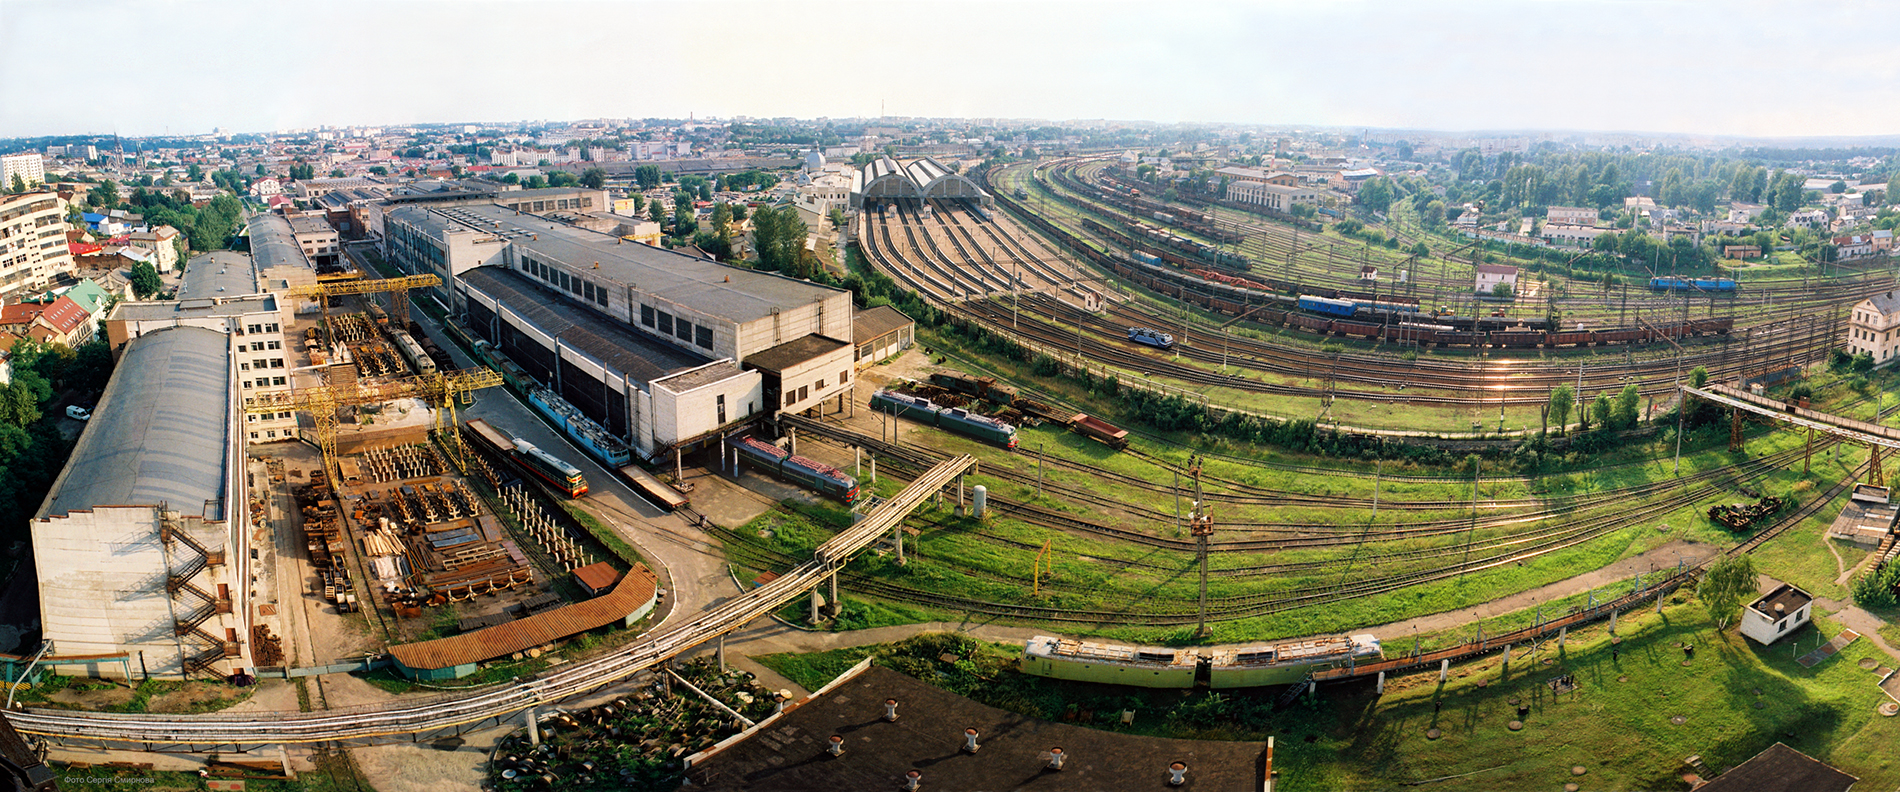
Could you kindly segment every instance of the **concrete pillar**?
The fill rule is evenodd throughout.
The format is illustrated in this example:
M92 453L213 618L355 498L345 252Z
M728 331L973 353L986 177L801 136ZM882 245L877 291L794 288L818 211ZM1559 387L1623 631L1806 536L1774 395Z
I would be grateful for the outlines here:
M1508 673L1509 664L1511 659L1512 645L1507 643L1503 650L1502 657L1502 672Z
M905 558L903 530L901 524L893 527L894 541L896 553L896 560L899 565L904 565L907 563Z
M792 454L797 454L797 440L795 427L787 427L788 451Z
M810 594L809 621L816 625L819 621L820 594L818 587L815 585Z
M1614 634L1617 627L1617 612L1613 609L1610 614L1609 621L1609 629L1610 633Z
M829 577L829 601L835 610L838 606L838 576L835 569Z
M716 647L716 656L719 668L722 674L727 671L725 652L725 635L718 636Z
M1560 632L1558 638L1558 643L1560 647L1564 646L1567 639L1567 626L1560 629Z
M1382 695L1384 691L1385 683L1385 671L1381 671L1377 673L1376 693Z
M1442 684L1447 680L1449 664L1449 659L1441 659L1439 677L1438 681Z
M876 471L876 460L874 454L870 460L870 473L869 482L875 485L877 476Z
M540 737L538 728L537 713L536 708L530 707L525 713L526 723L531 746L536 746L540 745Z

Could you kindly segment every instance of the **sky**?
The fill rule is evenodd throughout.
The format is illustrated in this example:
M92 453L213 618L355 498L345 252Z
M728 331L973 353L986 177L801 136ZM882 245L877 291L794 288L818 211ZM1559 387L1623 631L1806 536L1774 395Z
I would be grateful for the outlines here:
M1900 3L1718 0L1337 0L1119 3L1072 0L819 2L456 0L0 0L0 137L78 134L156 135L427 122L568 120L601 118L929 116L1254 123L1398 129L1624 131L1772 137L1900 134L1900 62L1883 43L1900 20Z

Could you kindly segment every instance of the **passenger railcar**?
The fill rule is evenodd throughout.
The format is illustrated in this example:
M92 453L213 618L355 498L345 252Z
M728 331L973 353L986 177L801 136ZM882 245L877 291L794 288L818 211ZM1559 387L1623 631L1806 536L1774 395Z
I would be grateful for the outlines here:
M1735 293L1738 289L1738 283L1732 278L1691 278L1679 276L1659 276L1650 279L1650 289L1658 291L1686 291L1729 294Z
M1131 341L1166 350L1174 347L1175 339L1171 334L1144 327L1130 327L1127 331L1127 337Z
M1297 305L1300 309L1328 315L1351 318L1358 311L1359 305L1351 300L1343 299L1334 299L1312 295L1303 295L1298 298Z

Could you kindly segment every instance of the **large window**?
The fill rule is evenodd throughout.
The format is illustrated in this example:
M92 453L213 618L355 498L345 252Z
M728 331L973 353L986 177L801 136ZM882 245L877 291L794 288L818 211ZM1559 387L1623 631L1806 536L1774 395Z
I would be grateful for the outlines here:
M652 306L642 305L640 309L641 320L642 324L648 327L654 327L656 323L655 315L655 311Z
M666 312L662 311L658 313L658 330L663 334L671 335L673 331L674 320L672 315Z
M694 325L683 318L679 318L676 323L676 329L675 333L676 337L683 341L691 342L693 338L693 333Z
M713 344L712 331L709 326L698 326L695 328L696 336L695 341L696 345L710 350Z

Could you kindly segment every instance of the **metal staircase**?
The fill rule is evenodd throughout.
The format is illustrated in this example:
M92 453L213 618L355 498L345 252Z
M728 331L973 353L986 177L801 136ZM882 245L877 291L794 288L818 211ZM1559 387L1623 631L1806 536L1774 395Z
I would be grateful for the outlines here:
M239 644L209 633L201 626L218 615L232 613L233 605L229 597L220 597L193 583L193 579L211 567L225 564L225 551L208 549L189 535L183 528L181 516L162 503L158 508L160 520L160 537L165 549L167 564L166 591L174 602L174 634L191 642L198 653L187 655L184 662L186 674L221 676L214 665L223 659L239 655Z

